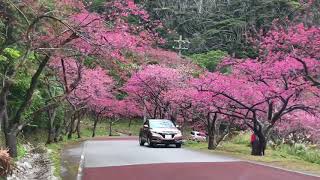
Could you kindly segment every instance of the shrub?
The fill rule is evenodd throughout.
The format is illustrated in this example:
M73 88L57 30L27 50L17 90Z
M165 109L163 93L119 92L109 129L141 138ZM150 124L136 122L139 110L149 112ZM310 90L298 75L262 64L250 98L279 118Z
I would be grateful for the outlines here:
M3 149L0 149L0 177L6 177L7 175L11 175L13 168L13 163L12 159L9 155L8 151Z
M283 152L297 157L300 159L313 163L320 164L320 151L317 149L308 148L308 147L303 144L296 144L292 146L286 145L284 144L280 146L278 150Z
M250 145L250 132L241 132L241 133L237 135L231 139L231 142L237 144L243 144Z

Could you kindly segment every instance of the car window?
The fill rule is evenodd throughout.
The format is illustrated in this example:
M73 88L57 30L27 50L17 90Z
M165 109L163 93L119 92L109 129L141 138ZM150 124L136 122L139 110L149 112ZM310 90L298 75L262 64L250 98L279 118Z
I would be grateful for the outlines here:
M193 132L190 133L193 135L195 135L195 133Z
M175 127L175 126L172 121L168 120L149 120L150 129L151 128L171 128Z

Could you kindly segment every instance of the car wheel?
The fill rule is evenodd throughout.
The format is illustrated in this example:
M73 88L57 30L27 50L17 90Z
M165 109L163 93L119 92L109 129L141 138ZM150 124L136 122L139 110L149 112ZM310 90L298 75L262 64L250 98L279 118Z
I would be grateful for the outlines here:
M141 137L139 137L139 142L140 146L144 146L145 142L143 141Z
M181 144L179 142L177 145L176 143L176 148L181 148Z
M148 136L147 140L147 144L148 142L149 147L154 147L154 144L152 143L150 138Z

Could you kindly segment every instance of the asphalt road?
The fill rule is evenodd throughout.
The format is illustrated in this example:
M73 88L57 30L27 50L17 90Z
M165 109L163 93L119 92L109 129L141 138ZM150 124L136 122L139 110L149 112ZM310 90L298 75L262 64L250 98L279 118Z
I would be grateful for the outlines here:
M167 148L163 147L154 148L144 147L140 147L137 140L115 139L113 140L87 141L83 144L84 168L82 175L82 180L193 180L197 179L202 180L275 180L319 180L320 178L296 173L250 163L238 161L234 159L217 155L202 153L182 148L180 149L172 147Z

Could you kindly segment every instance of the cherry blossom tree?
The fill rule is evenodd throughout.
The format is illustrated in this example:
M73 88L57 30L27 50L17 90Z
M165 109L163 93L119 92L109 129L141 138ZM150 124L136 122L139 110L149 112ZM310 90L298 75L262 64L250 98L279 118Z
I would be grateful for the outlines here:
M68 132L68 137L72 138L71 137L73 130L74 124L76 119L78 120L76 128L78 133L78 138L80 135L80 127L81 112L84 116L84 110L88 109L88 106L93 106L97 108L103 108L99 105L101 104L100 100L104 100L106 104L109 99L113 98L112 92L113 86L113 79L108 76L106 71L100 68L96 68L94 69L86 69L81 73L83 77L80 82L76 89L69 95L67 99L70 105L72 106L74 114L74 118L71 118L70 124ZM98 114L103 109L98 109ZM97 105L94 104L97 103Z
M125 118L129 119L129 123L128 124L129 128L131 127L132 119L135 118L139 117L139 118L143 116L142 111L142 110L139 106L135 101L128 98L120 101L119 101L117 109L118 109L118 114L121 118Z
M135 74L129 79L124 88L124 90L128 93L130 98L134 99L138 104L139 102L140 107L145 107L149 118L164 118L168 113L169 103L165 101L164 97L166 92L167 92L178 87L183 86L185 78L178 70L157 65L150 65L145 67L140 71Z
M287 28L275 25L273 30L268 33L267 36L262 39L261 46L261 54L264 54L263 59L265 62L270 64L275 63L280 66L274 68L279 69L281 65L286 64L287 65L285 70L289 73L289 71L294 71L298 74L303 76L315 86L319 86L320 84L318 79L319 73L319 69L320 63L318 59L320 58L320 50L319 46L320 42L320 28L315 26L308 27L301 23L296 25L291 25Z
M281 72L287 68L285 65L282 69L275 69L276 63L271 66L255 60L246 60L232 66L233 70L232 74L226 75L217 73L211 74L209 73L199 79L202 84L200 91L207 91L212 92L232 102L225 107L220 107L218 112L223 115L235 117L242 120L248 127L252 129L259 138L263 151L269 136L270 132L283 116L298 111L305 111L311 113L316 111L317 107L314 94L313 96L314 89L310 84L305 82L302 78L295 77Z
M304 143L308 142L314 144L320 143L319 142L319 125L320 120L318 116L316 116L303 112L298 112L286 116L283 118L281 122L279 122L277 128L276 126L276 131L279 136L280 137L278 141L281 140L281 142L292 144L297 143Z
M168 92L166 96L167 99L170 103L171 108L177 110L179 117L184 123L188 123L192 125L205 130L208 134L208 149L215 149L224 138L229 132L231 122L228 116L223 115L218 113L218 108L225 106L227 101L218 96L214 96L214 93L210 92L199 91L197 86L198 84L198 80L193 80L197 82L190 82L190 88L175 89ZM220 124L225 124L226 128L224 130Z

